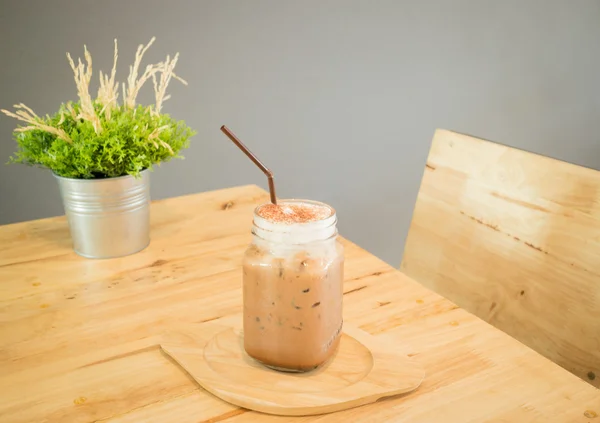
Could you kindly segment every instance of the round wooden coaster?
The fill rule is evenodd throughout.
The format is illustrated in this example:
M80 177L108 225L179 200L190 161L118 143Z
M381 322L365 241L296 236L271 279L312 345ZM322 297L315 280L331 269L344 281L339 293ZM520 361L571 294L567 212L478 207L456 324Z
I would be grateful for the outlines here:
M337 352L332 359L314 371L303 373L286 373L267 368L251 358L244 351L240 315L210 322L189 325L165 335L160 347L192 376L203 388L224 400L241 407L270 414L296 416L329 413L370 403L384 397L407 393L416 389L423 381L424 371L415 361L397 352L393 345L380 340L361 330L344 323L343 333Z

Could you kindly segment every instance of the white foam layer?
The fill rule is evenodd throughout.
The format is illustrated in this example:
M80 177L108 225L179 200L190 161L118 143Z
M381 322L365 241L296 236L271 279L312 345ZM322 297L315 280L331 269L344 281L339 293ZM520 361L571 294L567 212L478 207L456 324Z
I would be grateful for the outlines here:
M282 201L281 204L285 214L285 207L287 204L310 208L317 211L326 210L323 214L326 218L319 220L311 221L300 223L289 223L269 220L255 212L254 219L253 233L264 240L275 243L292 245L308 243L316 241L325 240L334 237L337 233L337 217L333 209L326 205L321 203L308 202L302 201Z

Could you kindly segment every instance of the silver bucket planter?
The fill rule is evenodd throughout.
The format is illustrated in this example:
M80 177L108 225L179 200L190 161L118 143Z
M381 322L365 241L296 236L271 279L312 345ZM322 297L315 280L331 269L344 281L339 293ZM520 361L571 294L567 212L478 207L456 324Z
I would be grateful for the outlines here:
M147 247L150 241L149 213L150 199L150 176L148 170L144 170L138 178L129 176L101 179L76 179L66 178L55 175L58 181L63 203L69 226L74 250L77 254L89 258L108 258L124 256L138 252Z

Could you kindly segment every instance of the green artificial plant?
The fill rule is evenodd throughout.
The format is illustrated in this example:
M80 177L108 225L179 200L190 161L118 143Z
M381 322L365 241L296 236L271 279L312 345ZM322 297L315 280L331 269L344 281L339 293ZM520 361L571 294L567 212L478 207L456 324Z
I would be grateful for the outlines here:
M74 73L79 100L62 104L53 116L40 117L24 104L15 105L15 112L0 110L5 114L27 124L14 129L14 135L18 148L9 162L44 167L63 177L83 179L115 177L130 175L137 177L141 171L176 157L181 158L179 152L189 146L189 139L196 133L182 121L177 121L167 114L161 112L163 103L171 96L166 94L166 88L172 78L187 84L173 72L178 59L178 53L172 60L168 55L164 62L146 66L145 70L138 76L141 61L144 54L154 41L154 37L146 46L139 46L126 83L122 84L122 102L118 103L119 85L115 80L118 51L116 39L113 66L110 76L99 71L100 83L96 100L91 97L89 89L92 73L92 57L84 45L86 65L79 60L76 66L67 52L68 60ZM136 96L147 80L152 80L155 94L155 104L144 106L136 104Z

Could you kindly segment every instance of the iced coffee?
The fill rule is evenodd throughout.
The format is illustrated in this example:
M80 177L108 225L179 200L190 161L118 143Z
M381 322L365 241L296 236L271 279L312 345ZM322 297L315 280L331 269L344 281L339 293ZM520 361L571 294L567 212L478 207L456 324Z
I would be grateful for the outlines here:
M322 203L300 200L290 200L259 206L255 211L253 226L253 240L245 255L243 269L244 348L250 356L267 366L284 371L309 371L326 362L336 352L342 328L343 276L344 258L342 245L337 240L336 214L332 208Z

